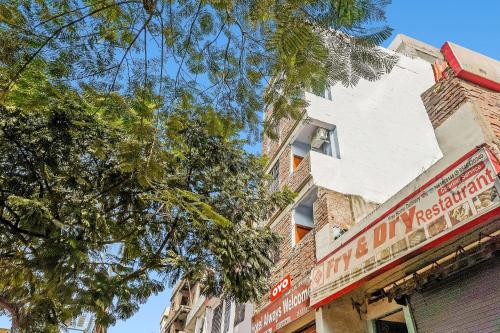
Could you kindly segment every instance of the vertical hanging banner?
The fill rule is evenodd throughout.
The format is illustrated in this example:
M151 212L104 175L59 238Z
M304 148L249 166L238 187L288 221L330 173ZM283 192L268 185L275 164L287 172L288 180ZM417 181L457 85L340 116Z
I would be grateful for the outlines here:
M341 238L330 244L320 244L316 246L331 246L331 250L316 266L311 273L311 305L316 307L326 303L346 293L360 283L406 260L418 251L424 251L472 228L476 225L492 217L500 215L499 178L500 166L494 155L484 147L470 152L384 213L370 216L360 222L365 227L353 235L345 234L345 238Z

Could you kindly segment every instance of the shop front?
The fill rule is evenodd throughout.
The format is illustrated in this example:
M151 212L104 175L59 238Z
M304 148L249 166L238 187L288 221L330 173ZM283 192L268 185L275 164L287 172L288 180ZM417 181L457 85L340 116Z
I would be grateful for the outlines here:
M330 247L328 254L321 258L311 273L311 306L319 311L317 325L321 320L326 328L320 332L343 332L335 328L343 314L334 309L343 309L352 324L351 332L391 333L414 332L500 332L500 289L497 282L500 270L498 255L500 229L499 164L494 155L484 146L471 151L424 182L420 183L418 179L408 186L416 190L398 194L333 243L316 245ZM337 323L328 324L332 320Z
M314 311L311 311L310 302L310 283L308 278L296 283L287 276L276 286L271 291L271 303L253 316L252 321L252 333L316 333L314 317Z

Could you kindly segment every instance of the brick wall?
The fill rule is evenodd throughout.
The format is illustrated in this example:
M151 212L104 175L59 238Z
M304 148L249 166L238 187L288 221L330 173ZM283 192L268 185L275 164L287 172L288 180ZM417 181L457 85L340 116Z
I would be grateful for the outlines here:
M279 165L279 189L283 189L286 185L291 191L298 191L300 188L309 177L311 172L310 165L310 159L309 155L305 156L304 158L295 170L292 173L291 146L287 145L282 151L277 162Z
M322 188L318 189L318 199L314 202L313 207L314 222L316 230L319 230L327 224L330 223L337 225L343 228L347 229L354 224L354 221L351 209L350 196Z
M315 253L315 230L318 230L328 223L333 223L345 228L350 227L353 223L353 216L351 210L350 196L322 188L319 188L317 198L313 204L313 213L315 228L308 233L298 244L292 246L292 210L283 216L279 221L273 224L272 230L278 233L282 236L279 246L279 258L270 278L269 289L273 286L285 276L289 273L292 279L292 284L308 277L316 262ZM268 304L270 300L267 293L256 306L255 311L259 311ZM299 176L299 168L295 171ZM308 161L304 159L301 164ZM310 163L306 163L304 167Z
M310 156L308 153L304 158L293 172L293 173L289 175L286 183L290 190L295 191L299 190L306 180L308 180L311 172L310 163Z
M277 139L272 139L265 135L263 136L262 145L262 154L267 156L270 160L274 159L274 158L279 151L281 146L287 143L287 140L292 131L300 120L295 119L291 118L284 118L280 120L278 128L276 129ZM265 117L269 117L270 115L266 114Z
M289 145L282 150L278 160L279 166L279 188L282 189L288 182L289 176L290 178L291 168L291 146Z
M302 280L309 277L310 271L316 263L315 254L315 243L314 230L312 230L296 245L292 246L291 236L292 226L292 213L291 211L272 227L272 230L278 233L282 236L279 253L279 258L269 280L269 290L289 273L292 281L292 286ZM269 293L265 293L262 298L255 306L255 312L259 311L267 305L270 301Z
M493 134L496 138L495 143L498 145L500 141L500 93L498 93L475 84L461 79L457 77L451 77L436 84L421 95L422 100L427 111L432 124L434 128L438 127L449 117L463 104L469 101L474 102L483 118L490 128Z

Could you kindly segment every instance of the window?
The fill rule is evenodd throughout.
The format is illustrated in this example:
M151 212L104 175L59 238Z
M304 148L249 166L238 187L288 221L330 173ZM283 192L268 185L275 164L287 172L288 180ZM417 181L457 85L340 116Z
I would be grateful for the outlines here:
M327 87L325 90L321 91L316 91L313 89L309 87L305 89L308 92L320 97L327 99L331 101L332 100L332 96L331 87Z
M297 155L293 155L293 171L295 171L304 158L304 157Z
M222 307L222 303L221 303L214 309L212 321L211 333L220 333L221 331L222 312L223 308Z
M235 315L234 326L236 326L240 323L244 321L245 315L245 310L246 308L245 303L236 303L235 311Z
M271 167L270 173L273 179L272 180L270 184L270 191L273 192L279 189L279 161L277 161L272 168Z
M231 301L229 300L227 300L223 303L225 303L224 318L224 328L223 332L226 333L230 332L229 331L230 323L231 305Z
M329 130L324 128L318 127L314 132L311 139L311 148L312 150L320 153L338 158L340 158L340 154L338 138L337 133L337 128L335 127Z
M295 172L295 171L299 166L303 160L309 153L311 149L311 147L309 143L304 141L308 139L303 137L305 135L301 135L301 137L296 139L291 145L291 158L292 156L291 163L291 173Z
M312 230L314 226L313 215L313 204L316 194L313 192L304 197L295 208L293 212L293 218L292 243L295 245L301 242L304 237Z
M308 227L299 225L295 225L295 242L296 244L300 242L304 237L312 228L313 227Z
M391 312L385 314L381 317L369 321L369 333L411 333L415 331L409 308L404 305L403 307Z
M340 159L340 154L339 143L338 138L337 127L334 127L333 129L329 131L330 143L332 152L331 156L335 157L339 159Z

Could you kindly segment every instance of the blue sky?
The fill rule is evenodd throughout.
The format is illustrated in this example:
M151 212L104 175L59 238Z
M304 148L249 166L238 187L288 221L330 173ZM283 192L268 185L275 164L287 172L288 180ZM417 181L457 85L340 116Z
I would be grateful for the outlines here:
M403 33L439 48L448 40L496 59L500 59L500 21L498 15L500 11L500 0L484 0L468 1L446 0L435 1L429 0L393 0L393 4L388 7L387 15L389 24L394 30L394 34ZM170 298L170 289L150 298L133 317L109 329L109 333L157 333L159 329L159 318ZM0 327L7 327L11 324L8 319L0 317ZM391 37L383 46L387 46L392 39Z

